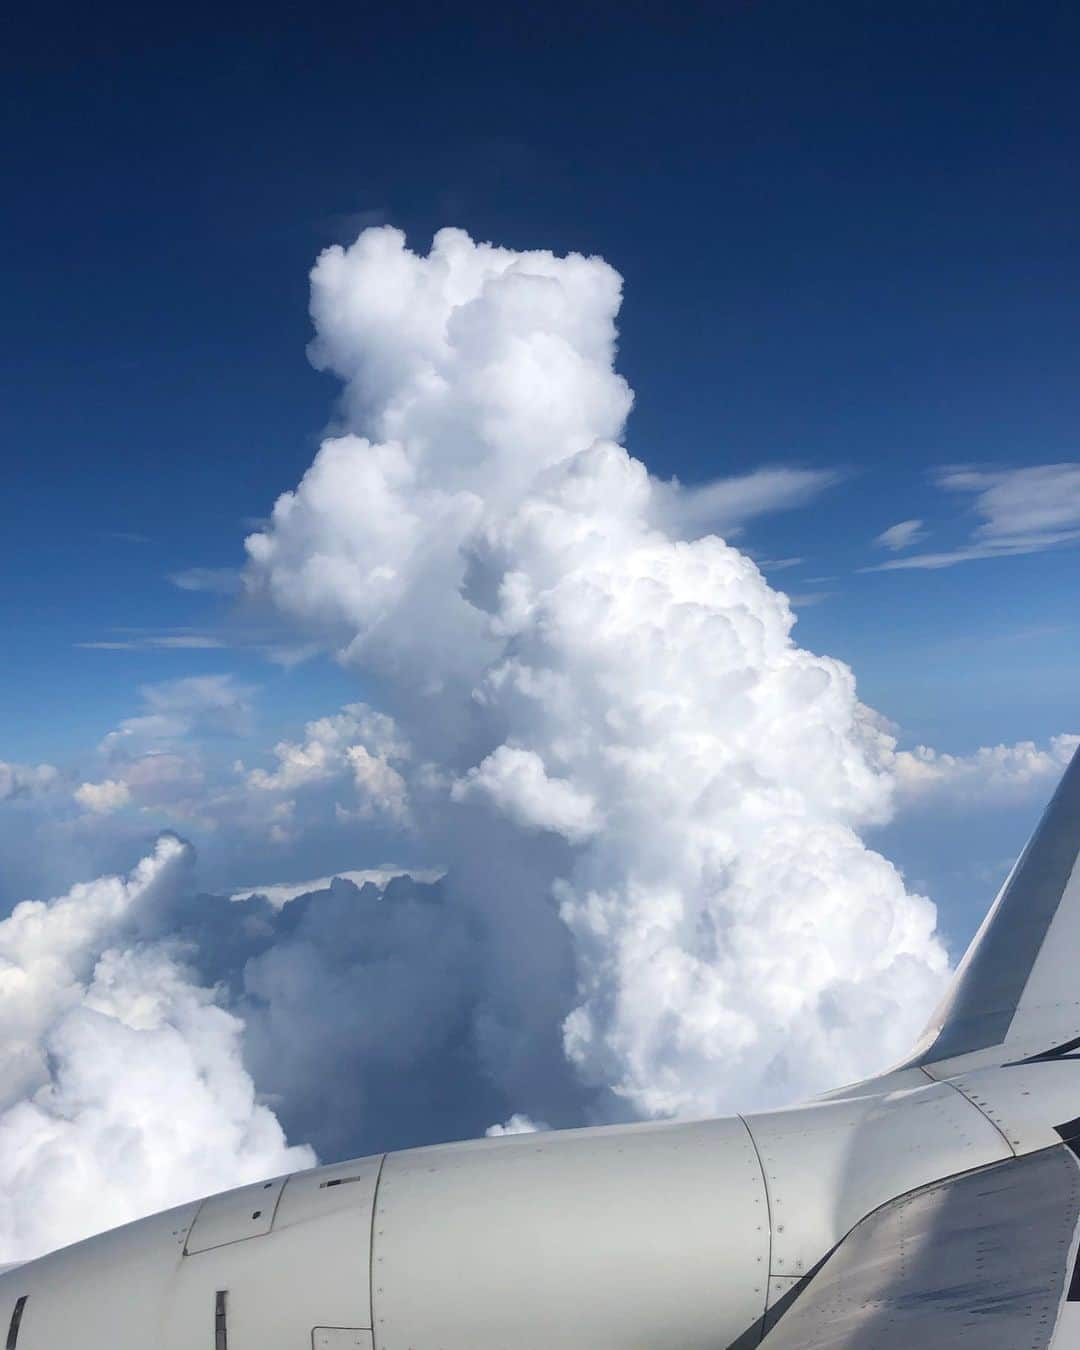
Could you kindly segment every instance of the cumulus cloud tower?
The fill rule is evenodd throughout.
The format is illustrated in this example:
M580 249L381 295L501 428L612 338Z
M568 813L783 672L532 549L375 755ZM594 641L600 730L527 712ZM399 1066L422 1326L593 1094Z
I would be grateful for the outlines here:
M858 699L849 669L794 644L792 609L749 559L703 524L700 495L657 480L618 443L633 395L614 367L621 278L601 259L499 249L445 229L425 257L409 251L400 232L383 227L324 253L312 273L313 361L343 379L343 433L326 441L298 487L277 500L268 529L249 538L247 585L385 690L382 711L396 720L413 753L397 769L415 828L436 832L459 856L544 838L542 885L516 896L471 866L469 903L508 933L528 921L556 924L572 952L577 990L562 1012L562 1047L581 1081L613 1092L631 1114L700 1113L803 1094L880 1067L912 1042L947 973L931 903L907 892L894 867L863 844L859 829L889 816L894 743ZM724 499L722 482L704 488L710 502ZM520 980L521 1020L533 992Z

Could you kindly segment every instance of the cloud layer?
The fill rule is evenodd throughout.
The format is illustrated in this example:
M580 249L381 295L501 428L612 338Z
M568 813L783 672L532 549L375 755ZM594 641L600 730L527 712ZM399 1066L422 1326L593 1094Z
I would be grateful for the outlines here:
M1062 734L1052 738L1045 748L1030 741L979 748L969 755L952 755L919 745L913 752L901 751L895 757L895 769L901 805L940 807L944 804L949 806L1000 805L1021 800L1035 789L1051 790L1062 774L1080 745L1080 735Z
M24 1259L147 1212L261 1176L311 1164L310 1148L289 1148L274 1114L256 1101L252 1079L241 1063L241 1021L219 1005L212 990L194 982L175 941L147 941L139 935L184 884L190 850L170 835L127 878L108 876L50 902L24 902L0 926L0 1260Z

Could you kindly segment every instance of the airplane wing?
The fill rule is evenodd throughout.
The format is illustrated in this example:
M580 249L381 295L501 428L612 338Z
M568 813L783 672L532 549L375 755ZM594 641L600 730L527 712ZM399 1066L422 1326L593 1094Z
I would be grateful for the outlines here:
M958 969L953 985L911 1058L891 1073L828 1097L879 1092L910 1085L917 1075L955 1089L997 1127L1014 1156L916 1189L867 1214L811 1272L789 1287L765 1314L761 1350L1080 1350L1080 1063L1080 750Z

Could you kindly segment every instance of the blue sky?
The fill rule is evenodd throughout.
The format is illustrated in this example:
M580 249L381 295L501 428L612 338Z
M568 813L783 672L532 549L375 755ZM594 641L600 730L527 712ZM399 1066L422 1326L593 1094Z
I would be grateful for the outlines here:
M426 5L323 8L302 18L285 8L25 12L11 21L4 79L8 94L3 442L7 466L0 518L8 553L0 584L7 629L0 760L55 764L84 778L102 737L140 709L140 686L221 673L250 688L250 721L235 743L208 732L209 754L255 754L366 691L325 656L286 669L265 657L279 635L227 598L170 581L188 569L238 567L245 533L304 472L332 415L338 385L306 361L308 272L319 250L372 224L395 223L419 249L446 223L510 247L600 253L625 277L618 365L637 393L626 444L658 474L691 484L774 465L833 472L836 482L802 507L749 522L738 540L799 603L799 642L852 664L862 698L898 725L902 741L954 753L1075 731L1077 552L1067 535L1080 521L1072 479L1047 479L1043 493L1075 497L1054 544L1023 526L1024 549L944 567L865 570L910 554L954 552L979 537L978 497L997 475L1078 460L1075 54L1080 15L1064 4L729 4L681 6L661 17L651 5L460 13ZM887 851L930 885L955 932L971 931L983 881L958 878L931 823L891 826ZM1040 801L1038 790L1001 810L964 811L964 849L989 868L1021 842ZM896 555L872 541L889 526L919 519L927 537ZM941 486L943 470L972 464L985 476L982 488ZM315 836L282 870L314 867L321 843ZM317 875L350 861L339 839ZM1016 541L1005 502L996 538ZM107 857L122 867L126 838ZM768 560L802 560L772 573Z
M17 1260L158 1208L321 1160L492 1132L767 1109L873 1074L906 1055L1079 740L1078 160L1076 5L943 0L441 7L407 1L379 6L22 7L5 23L3 232L0 751L0 1133L1 1261Z

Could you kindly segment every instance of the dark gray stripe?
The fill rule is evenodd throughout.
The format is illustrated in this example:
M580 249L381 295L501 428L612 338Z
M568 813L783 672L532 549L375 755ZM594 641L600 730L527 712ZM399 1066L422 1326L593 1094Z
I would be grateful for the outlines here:
M28 1300L28 1295L22 1295L17 1298L11 1317L8 1330L5 1350L16 1350L23 1313Z
M1068 1278L1069 1255L1080 1212L1080 1170L1064 1146L1059 1146L943 1182L890 1203L863 1220L836 1249L802 1295L761 1342L762 1350L994 1350L1045 1350L1049 1347Z
M945 1021L934 1043L912 1063L923 1065L997 1045L1005 1040L1021 997L1080 852L1080 755L1077 751L1007 887L993 921L961 977Z
M227 1350L227 1291L217 1291L215 1297L215 1337L214 1342L215 1350Z

